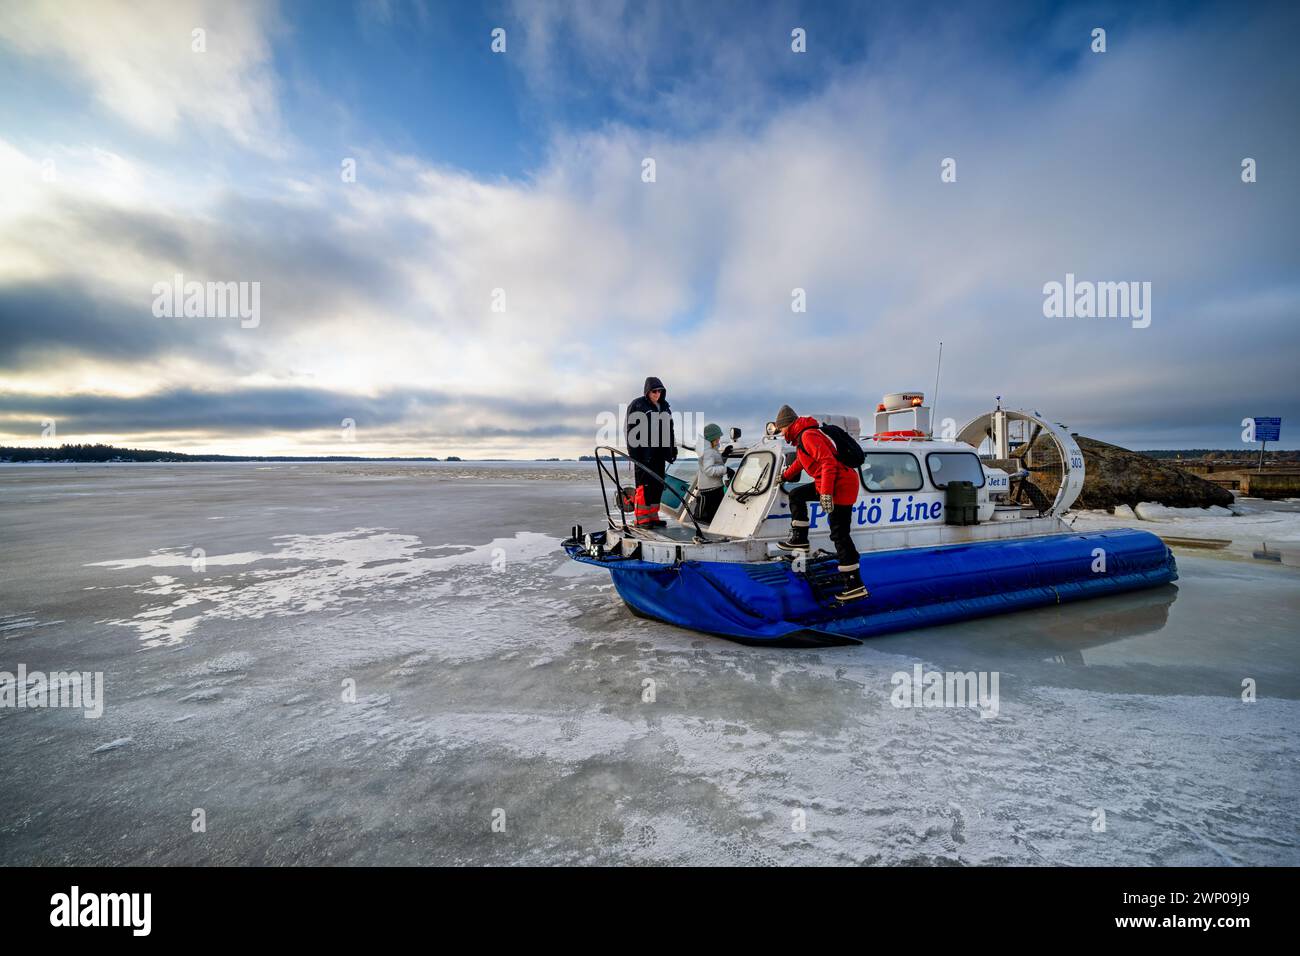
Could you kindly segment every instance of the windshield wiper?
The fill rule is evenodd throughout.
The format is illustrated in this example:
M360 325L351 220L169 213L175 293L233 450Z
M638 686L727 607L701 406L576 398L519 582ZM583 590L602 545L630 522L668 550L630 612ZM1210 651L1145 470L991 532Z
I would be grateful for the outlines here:
M763 466L763 469L751 490L737 494L736 497L739 502L744 503L752 496L757 493L757 489L762 486L769 473L771 466L770 462Z

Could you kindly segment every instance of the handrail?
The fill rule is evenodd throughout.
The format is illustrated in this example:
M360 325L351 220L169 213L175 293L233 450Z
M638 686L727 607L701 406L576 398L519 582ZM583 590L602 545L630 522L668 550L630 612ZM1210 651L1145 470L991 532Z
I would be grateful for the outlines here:
M610 516L610 512L607 492L605 486L605 476L608 472L600 457L600 452L604 446L597 446L594 457L597 466L598 476L601 485L602 497L608 523L611 530L618 530ZM626 522L625 512L620 501L616 501L622 525L622 529L625 533L629 532ZM610 476L617 494L621 494L616 473Z
M689 507L685 499L668 485L664 477L655 472L622 450L611 446L597 446L594 450L605 508L608 522L612 531L617 529L610 516L608 498L605 486L605 476L609 476L617 494L621 493L616 456L625 459L638 469L660 484L665 491L678 499L681 504L686 507L686 514L690 517L698 538L707 540L699 526L696 511L700 499L696 499L696 510ZM622 506L617 500L623 532L630 533ZM602 451L609 453L611 471L607 469L600 455ZM632 476L637 477L635 469Z

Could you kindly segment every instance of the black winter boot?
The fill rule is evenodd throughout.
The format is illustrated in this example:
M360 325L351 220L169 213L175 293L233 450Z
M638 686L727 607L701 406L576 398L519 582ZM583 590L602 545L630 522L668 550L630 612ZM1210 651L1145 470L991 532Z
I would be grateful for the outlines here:
M838 566L841 579L840 591L835 594L835 599L841 602L845 602L870 597L869 593L862 581L860 571L860 566L855 564L851 566Z
M788 540L778 542L778 548L784 551L802 551L807 552L809 549L808 524L797 524L792 522L791 534Z

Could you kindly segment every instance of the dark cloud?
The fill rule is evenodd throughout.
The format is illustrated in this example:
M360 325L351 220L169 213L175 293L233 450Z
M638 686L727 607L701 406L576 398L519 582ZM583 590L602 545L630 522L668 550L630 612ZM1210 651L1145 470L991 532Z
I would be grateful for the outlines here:
M128 209L120 205L82 198L64 196L50 206L49 220L58 223L60 229L83 240L128 249L148 258L180 263L192 263L196 257L193 239L197 234L196 223L143 209Z
M394 268L422 238L423 230L408 220L386 220L380 233L343 222L345 209L275 198L231 195L213 209L217 227L205 222L193 223L195 256L184 264L190 269L217 273L206 277L254 280L262 282L263 308L269 318L283 316L291 323L312 319L321 311L336 312L341 306L360 303L398 313L409 308L409 279Z
M285 434L286 440L305 438L312 432L337 430L344 419L352 419L363 435L396 445L443 442L455 439L474 441L563 442L562 451L585 451L595 444L598 414L615 410L597 405L451 393L437 390L397 389L374 395L359 395L319 388L268 387L217 391L175 389L134 397L114 397L87 393L61 396L0 393L0 431L18 434L30 433L36 420L54 418L62 435L113 434L126 444L145 434L202 434L217 444L263 434ZM1213 390L1179 391L1153 387L1144 403L1126 393L1110 395L1076 389L1031 397L1007 395L1007 407L1031 407L1085 435L1137 448L1240 446L1240 418L1253 415L1280 415L1287 421L1300 421L1300 398L1276 392L1226 396ZM676 381L674 411L726 426L742 426L746 437L756 437L782 402L791 402L801 414L856 414L869 431L872 412L883 391L916 386L909 382L867 391L793 378L786 385L723 392L705 382ZM993 408L993 394L983 387L947 382L940 394L939 416L954 418L958 425Z
M220 332L214 324L227 321L237 326L237 320L178 319L158 318L151 313L153 298L150 288L142 286L135 300L128 300L91 289L72 276L59 276L48 279L0 286L0 368L21 369L54 362L71 355L83 355L103 360L131 363L150 360L163 353L190 351L218 361L224 351L218 341Z
M416 241L419 228L408 223L385 230L383 235L354 235L339 226L333 210L276 198L231 197L217 206L215 218L179 217L82 198L61 197L41 215L24 220L17 227L35 247L61 252L75 248L80 259L93 260L129 251L136 258L160 263L154 274L143 275L133 266L139 290L126 290L74 271L0 286L0 368L33 368L71 356L127 363L151 360L168 353L224 363L233 372L255 371L252 356L225 337L255 332L240 328L238 319L155 318L153 285L181 274L185 281L259 282L261 318L255 333L270 340L357 304L398 314L409 310L409 283L393 269L399 251Z
M297 387L267 387L220 391L176 389L130 397L85 394L42 396L19 393L0 393L0 426L15 432L27 431L35 418L54 418L63 434L137 434L145 432L200 432L233 439L266 432L298 432L339 428L343 419L352 419L359 429L383 430L397 438L449 437L526 439L592 435L595 426L580 424L594 419L589 411L553 402L543 406L516 399L454 395L431 390L397 390L371 396Z

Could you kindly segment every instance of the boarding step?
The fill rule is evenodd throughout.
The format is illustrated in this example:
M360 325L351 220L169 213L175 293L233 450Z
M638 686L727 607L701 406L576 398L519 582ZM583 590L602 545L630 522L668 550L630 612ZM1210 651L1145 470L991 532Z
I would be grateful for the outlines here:
M841 589L837 557L832 553L819 549L808 556L782 554L778 561L747 570L752 578L772 584L784 579L787 567L794 569L796 574L807 581L815 599L821 605L834 608L838 603L833 596Z

